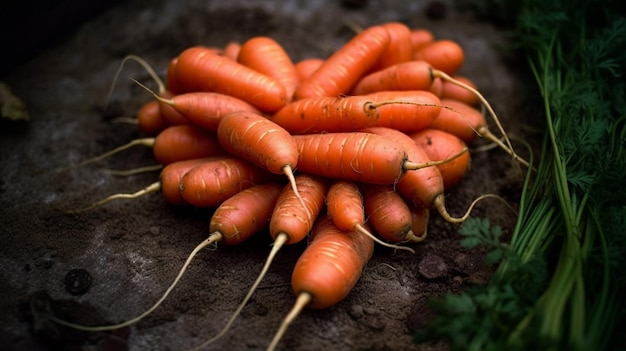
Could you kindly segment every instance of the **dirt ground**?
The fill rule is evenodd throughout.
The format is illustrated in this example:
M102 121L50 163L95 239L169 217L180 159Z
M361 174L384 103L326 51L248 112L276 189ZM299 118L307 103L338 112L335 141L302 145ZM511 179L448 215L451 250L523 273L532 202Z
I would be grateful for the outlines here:
M202 251L195 259L183 279L163 305L137 324L112 332L84 333L65 328L40 318L40 312L50 310L68 320L89 325L109 324L123 321L142 313L162 295L195 245L206 238L211 211L167 205L157 193L136 199L115 201L87 213L68 215L64 211L79 208L112 194L134 192L157 180L157 172L124 177L107 174L104 169L128 169L154 164L149 148L134 148L95 164L79 167L71 166L141 136L133 125L111 123L116 116L132 116L150 96L129 81L130 76L148 82L150 77L136 64L128 63L105 110L105 99L114 74L125 54L142 55L163 77L168 60L190 45L222 46L231 40L242 41L254 35L269 35L282 44L295 60L310 57L326 57L352 37L351 23L363 27L388 21L402 21L410 26L429 28L437 37L457 40L466 50L466 63L461 72L475 81L513 135L523 135L525 122L515 67L499 51L505 42L497 29L449 6L443 18L433 18L429 1L362 1L363 7L348 9L339 1L324 0L306 1L169 1L125 1L76 28L61 41L7 72L2 78L23 99L32 118L26 123L2 123L0 138L0 279L3 287L0 291L0 342L4 350L184 350L199 344L221 330L257 275L270 247L270 237L265 232L243 245ZM445 344L413 345L411 335L432 317L425 303L429 298L484 283L491 272L482 262L479 250L470 251L459 247L458 227L432 215L427 241L413 245L417 254L377 247L358 284L347 298L334 307L320 311L305 310L289 328L279 347L283 350L445 350ZM227 334L207 350L264 350L294 301L289 285L291 269L304 245L284 247L255 296ZM447 201L453 214L461 215L474 197L484 193L500 194L515 207L521 186L521 177L504 153L496 149L473 153L473 169L458 187L450 190ZM496 200L487 200L477 206L472 215L486 217L509 233L516 217ZM72 294L66 287L66 274L73 269L86 270L92 286L82 294ZM437 272L424 273L434 261Z

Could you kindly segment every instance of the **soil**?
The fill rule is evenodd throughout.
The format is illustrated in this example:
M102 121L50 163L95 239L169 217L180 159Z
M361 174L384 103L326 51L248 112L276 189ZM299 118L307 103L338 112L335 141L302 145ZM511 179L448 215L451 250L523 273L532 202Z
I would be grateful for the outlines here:
M211 210L170 206L156 193L135 199L114 201L84 214L66 214L115 193L132 193L158 180L158 172L116 177L105 169L128 169L154 164L150 149L138 147L93 164L75 168L75 164L141 136L135 126L112 122L116 116L132 116L150 97L128 79L151 81L143 68L131 62L125 66L108 105L104 105L113 77L124 55L135 54L145 58L163 77L169 60L190 45L223 46L230 41L242 41L254 35L269 35L282 44L295 60L310 57L326 57L352 37L354 25L364 27L388 21L402 21L410 26L429 28L437 37L459 41L467 53L461 73L474 81L500 116L507 131L520 137L525 119L516 67L501 51L507 41L496 28L454 8L449 2L394 1L238 1L158 1L125 1L99 14L7 72L2 78L25 103L31 120L18 122L3 121L0 142L0 236L0 277L3 288L0 292L0 342L5 350L186 350L201 343L220 331L254 280L271 246L266 232L237 247L220 246L200 253L170 297L150 315L134 325L111 332L78 332L41 318L46 311L76 323L95 325L118 323L142 313L162 295L193 248L206 237ZM491 271L482 261L482 249L462 249L457 225L448 224L432 214L427 240L414 246L416 254L377 247L359 282L347 298L328 310L305 310L291 325L280 344L282 350L445 350L445 343L414 345L411 335L433 318L426 301L431 298L487 282ZM264 350L295 300L289 286L291 269L305 246L301 244L283 248L262 284L229 332L206 350ZM483 193L497 193L515 207L521 190L521 174L506 154L496 149L473 151L473 168L460 185L448 191L447 202L452 213L460 216L474 198ZM471 214L486 218L510 234L516 216L496 199L482 201Z

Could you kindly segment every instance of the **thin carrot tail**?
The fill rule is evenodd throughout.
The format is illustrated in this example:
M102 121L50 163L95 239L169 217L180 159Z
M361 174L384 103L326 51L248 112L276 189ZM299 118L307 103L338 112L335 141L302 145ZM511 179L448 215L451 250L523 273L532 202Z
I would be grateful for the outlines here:
M105 106L108 106L111 97L116 83L123 68L125 63L130 60L133 60L140 64L148 73L152 78L158 87L158 91L161 92L165 91L165 85L156 73L152 67L148 64L146 60L136 55L130 55L126 56L122 61L115 74L113 81L106 98Z
M83 161L76 165L76 167L80 167L90 163L96 162L108 157L137 145L142 145L148 147L153 147L155 142L155 138L142 138L140 139L136 139L124 145L118 147L112 150L98 156Z
M453 223L461 223L465 221L469 216L471 212L477 203L482 200L486 198L495 198L500 200L510 209L517 215L517 211L512 207L501 197L497 195L493 194L484 194L473 200L465 213L462 217L452 217L448 212L445 205L445 197L443 194L439 194L433 201L433 205L437 210L440 215L448 222Z
M384 246L395 249L408 251L414 254L415 252L412 248L404 246L392 244L385 242L381 240L371 233L371 232L361 225L357 225L356 227L356 231L371 238L372 240L381 245Z
M472 87L464 83L453 78L447 74L441 71L432 69L432 77L438 77L461 87L475 94L493 118L499 131L502 133L506 144L503 143L485 128L478 133L486 137L489 135L489 140L496 142L499 146L513 157L517 161L528 167L528 162L518 155L515 151L499 119L489 103L482 95L482 94Z
M274 351L280 340L289 326L295 319L306 305L307 305L313 300L313 296L307 292L301 292L298 296L295 303L291 310L285 318L281 324L277 332L274 336L270 344L267 349L267 351Z
M136 198L141 196L161 190L161 186L160 182L155 182L147 187L135 193L129 194L116 194L112 195L89 206L80 209L67 211L66 214L76 214L91 210L104 204L110 201L123 198L128 199Z
M406 161L402 167L406 170L417 170L423 168L441 165L454 160L470 150L466 147L465 147L455 154L445 159L436 161L432 161L421 163Z
M146 166L128 170L124 170L108 169L104 170L106 173L118 176L126 176L138 174L147 172L151 172L160 170L164 167L163 166L162 164L155 164L157 165Z
M92 326L86 326L77 324L63 320L51 314L46 315L45 317L58 324L78 330L94 332L112 330L122 328L135 323L144 318L155 310L167 297L180 280L191 262L198 252L204 248L222 239L221 233L217 233L210 236L198 245L190 254L172 283L158 301L150 308L141 314L122 323L112 325Z

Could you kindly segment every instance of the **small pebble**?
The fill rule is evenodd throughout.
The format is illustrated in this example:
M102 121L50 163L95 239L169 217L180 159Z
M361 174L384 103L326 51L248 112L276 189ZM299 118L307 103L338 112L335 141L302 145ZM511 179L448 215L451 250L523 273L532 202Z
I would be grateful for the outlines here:
M357 319L363 317L364 313L363 307L360 305L352 305L349 311L349 314L352 318Z
M443 258L437 255L432 254L428 254L422 259L418 265L419 273L426 278L431 279L435 279L443 277L447 275L449 269L448 266Z
M81 295L87 292L90 288L92 284L92 278L90 274L86 270L82 269L73 269L68 271L65 277L66 290L70 293L74 295Z

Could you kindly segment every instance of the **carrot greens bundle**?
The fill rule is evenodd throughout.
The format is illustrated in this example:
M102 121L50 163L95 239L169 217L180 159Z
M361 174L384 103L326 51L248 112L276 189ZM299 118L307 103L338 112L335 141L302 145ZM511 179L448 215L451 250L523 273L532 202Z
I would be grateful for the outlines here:
M537 106L545 121L545 133L535 172L529 171L522 194L518 221L508 245L503 242L500 230L485 220L474 219L466 221L461 229L465 246L486 245L493 249L486 258L499 264L489 283L460 295L447 295L432 304L438 316L428 328L415 337L417 342L442 337L450 342L451 349L468 350L536 349L547 350L589 350L624 349L626 341L619 330L626 319L626 281L623 273L626 266L626 140L626 83L623 78L626 68L626 19L623 5L618 0L556 1L526 0L522 2L490 0L485 8L509 8L507 14L518 13L513 31L515 41L528 60L529 67L536 82Z

